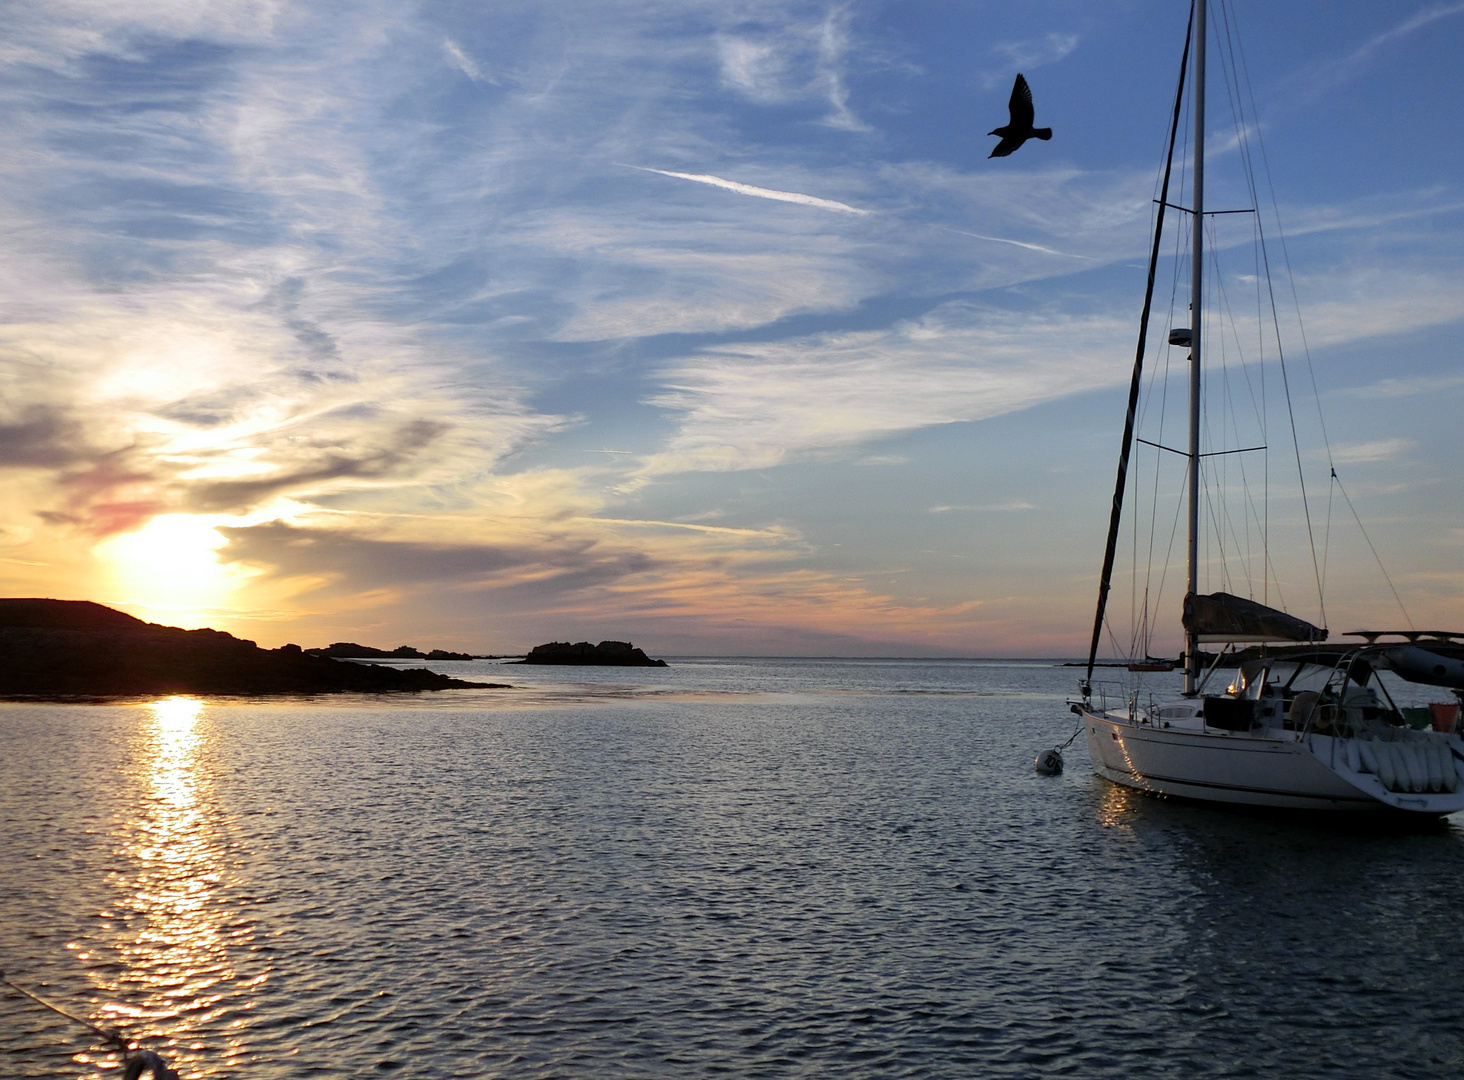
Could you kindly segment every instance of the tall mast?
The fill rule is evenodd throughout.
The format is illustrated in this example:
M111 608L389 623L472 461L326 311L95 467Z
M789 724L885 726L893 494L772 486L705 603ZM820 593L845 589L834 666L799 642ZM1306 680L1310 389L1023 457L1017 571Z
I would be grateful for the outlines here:
M1207 0L1197 0L1195 7L1194 126L1193 223L1191 293L1190 411L1188 455L1188 596L1198 594L1199 505L1202 308L1203 231L1204 223L1203 196L1204 161ZM1196 694L1199 674L1198 633L1187 627L1184 695Z
M1126 487L1126 479L1142 382L1143 365L1166 212L1169 205L1170 184L1179 123L1181 116L1193 31L1193 4L1192 0L1176 89L1161 189L1157 212L1124 429L1110 514L1110 521L1085 678L1080 686L1086 699L1090 691L1090 684L1102 635L1116 552Z

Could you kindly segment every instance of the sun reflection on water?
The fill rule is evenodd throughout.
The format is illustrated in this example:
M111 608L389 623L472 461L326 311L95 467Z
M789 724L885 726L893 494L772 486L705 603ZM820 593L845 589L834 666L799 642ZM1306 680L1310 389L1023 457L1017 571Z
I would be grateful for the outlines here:
M1129 830L1133 825L1133 813L1143 795L1129 788L1113 783L1103 783L1098 810L1098 822L1105 827Z
M211 726L203 700L175 695L149 704L138 730L124 783L136 794L132 810L117 832L118 869L110 876L115 896L111 909L102 913L105 943L82 955L103 1001L97 1019L162 1053L174 1068L186 1063L188 1075L207 1077L230 1065L242 1052L236 1038L219 1038L219 1031L240 1027L243 1019L223 1015L241 1008L238 993L241 981L233 960L254 936L251 925L236 920L220 891L227 874L221 813L215 802L207 749ZM115 1056L95 1064L116 1064Z

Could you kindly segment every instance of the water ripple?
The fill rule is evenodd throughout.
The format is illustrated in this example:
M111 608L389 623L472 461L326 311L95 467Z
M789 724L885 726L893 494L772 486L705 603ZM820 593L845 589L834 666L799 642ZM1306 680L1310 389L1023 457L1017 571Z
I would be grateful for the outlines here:
M822 662L765 664L705 661L627 678L623 672L565 684L562 672L512 673L530 683L519 696L262 703L182 700L107 706L0 706L1 947L9 977L164 1051L186 1077L430 1077L905 1076L1443 1077L1464 1074L1458 1002L1464 999L1464 943L1456 930L1464 835L1456 826L1408 837L1315 827L1143 799L1092 780L1079 750L1062 778L1036 778L1031 757L1071 730L1060 702L1071 672L1048 666ZM0 1000L0 1048L14 1077L115 1076L115 1061L62 1021L10 995Z

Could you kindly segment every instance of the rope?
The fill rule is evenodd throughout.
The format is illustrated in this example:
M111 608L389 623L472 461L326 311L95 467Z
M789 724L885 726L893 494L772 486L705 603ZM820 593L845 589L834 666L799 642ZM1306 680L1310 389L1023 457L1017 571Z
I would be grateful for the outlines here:
M150 1071L155 1080L179 1080L177 1073L168 1067L164 1060L152 1051L138 1049L129 1045L128 1041L118 1030L102 1028L47 1001L9 979L4 972L0 970L0 983L47 1009L86 1028L122 1053L125 1067L124 1080L136 1080L146 1071Z
M3 972L0 972L0 982L47 1009L75 1022L87 1028L107 1042L115 1044L121 1049L126 1050L126 1041L118 1031L101 1028L50 1003L8 979Z

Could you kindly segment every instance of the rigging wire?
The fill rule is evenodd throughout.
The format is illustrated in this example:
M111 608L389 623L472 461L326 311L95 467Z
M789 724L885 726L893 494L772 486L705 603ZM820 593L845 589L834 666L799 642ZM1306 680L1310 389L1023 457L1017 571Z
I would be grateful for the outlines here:
M1237 533L1229 501L1223 503L1224 517L1237 550L1236 557L1252 595L1259 575L1263 596L1267 595L1270 579L1266 569L1266 548L1263 542L1260 574L1256 572L1251 543L1253 521L1260 532L1264 514L1256 506L1245 454L1235 454L1243 500L1243 535ZM1215 291L1218 295L1217 310L1223 310L1237 358L1237 362L1260 438L1262 451L1267 449L1263 386L1260 399L1237 327L1238 322L1221 274L1218 255L1213 258ZM1245 445L1239 422L1240 410L1236 406L1229 376L1232 365L1228 362L1227 341L1225 335L1215 335L1221 351L1222 396L1228 408L1230 437L1237 448ZM1221 485L1228 489L1228 468L1222 471ZM1217 238L1211 233L1211 252L1218 252Z
M1329 484L1328 497L1323 546L1322 579L1325 587L1329 563L1330 543L1333 504L1335 496L1335 484ZM1335 476L1335 469L1332 470Z
M1243 124L1239 146L1245 165L1244 174L1256 211L1256 225L1260 238L1259 251L1263 264L1278 353L1278 364L1281 372L1308 540L1311 552L1314 577L1323 627L1327 621L1321 572L1300 450L1300 445L1282 339L1274 283L1270 270L1270 261L1248 132ZM1315 369L1306 337L1284 232L1277 212L1276 226L1304 352L1311 381L1329 467L1333 464L1330 445L1320 407L1320 395L1315 376ZM1238 93L1243 78L1246 98L1251 102L1251 115L1256 116L1253 90L1237 27L1232 27L1231 5L1221 0L1218 6L1224 23L1231 73L1235 79ZM1253 125L1255 143L1259 148L1272 208L1278 206L1263 137L1258 122Z
M1269 342L1274 341L1290 442L1304 525L1322 627L1327 625L1326 593L1336 492L1340 491L1406 621L1412 626L1408 612L1337 473L1320 397L1316 366L1310 351L1252 83L1232 4L1220 0L1212 20L1222 55L1219 66L1232 109L1234 140L1215 152L1236 151L1242 167L1241 188L1251 197L1251 257L1239 260L1254 284L1256 353L1249 354L1250 311L1240 318L1222 272L1217 214L1245 211L1209 211L1201 225L1208 242L1205 313L1217 326L1204 337L1213 342L1214 392L1202 398L1202 433L1210 451L1194 464L1204 478L1202 571L1227 591L1250 596L1286 608L1287 581L1294 585L1297 575L1283 577L1270 544L1271 460ZM1170 301L1163 340L1141 337L1133 394L1145 359L1151 361L1137 409L1132 396L1115 504L1120 504L1130 440L1143 442L1153 453L1134 455L1131 502L1130 621L1126 651L1131 659L1149 655L1176 547L1183 506L1178 499L1164 556L1158 556L1162 527L1160 504L1170 470L1167 443L1169 381L1174 374L1167 336L1176 321L1188 230L1173 229ZM1306 425L1298 417L1291 381L1296 361L1287 362L1289 323L1283 334L1280 312L1287 299L1278 293L1270 264L1277 243L1277 271L1287 274L1291 313L1294 317L1331 478L1323 522L1315 521L1300 433ZM1182 192L1193 164L1193 154L1181 150L1175 163L1176 133L1182 125L1188 145L1194 109L1182 68L1162 183L1158 183L1150 222L1161 232L1172 168ZM1125 651L1103 605L1113 566L1110 550L1100 588L1100 615L1089 660L1089 677L1100 634L1119 652ZM1262 463L1258 474L1245 459L1251 423L1258 427ZM1159 243L1156 237L1147 286L1152 295ZM1153 462L1152 482L1141 482L1142 470ZM1147 434L1157 426L1154 441L1136 439L1140 430ZM1147 564L1140 568L1140 546L1147 546ZM1182 489L1190 476L1188 462L1179 479ZM1146 294L1144 332L1147 328L1151 296ZM1108 542L1111 549L1119 526L1114 521ZM1269 193L1268 207L1262 209L1260 191ZM1185 55L1193 28L1192 6Z
M1320 394L1316 379L1315 365L1311 354L1292 273L1285 233L1278 216L1276 224L1283 260L1291 286L1291 294L1308 373L1317 407L1317 415L1331 480L1343 497L1409 627L1413 628L1412 620L1386 568L1336 471L1324 414L1320 407ZM1326 560L1330 546L1331 510L1332 496L1330 486L1322 562L1319 566L1313 541L1313 558L1322 610L1323 626L1326 622L1324 590ZM1276 201L1264 140L1257 127L1256 141L1259 146L1273 205ZM1237 44L1248 91L1250 87L1248 67L1245 63L1243 48ZM1310 514L1303 487L1303 506L1307 511L1309 539L1311 532ZM1287 372L1283 361L1281 367L1284 383ZM1293 438L1295 442L1295 420L1292 416ZM1275 312L1274 293L1272 297L1273 317ZM1229 8L1222 0L1222 10ZM1290 399L1288 386L1287 399L1289 409ZM1279 324L1277 330L1279 348Z
M1335 491L1340 490L1406 620L1408 613L1337 474L1320 399L1316 368L1309 346L1252 85L1232 5L1221 0L1213 19L1224 56L1219 66L1232 109L1234 142L1218 151L1236 150L1243 166L1242 186L1252 199L1252 270L1256 308L1254 362L1250 357L1242 327L1250 328L1250 316L1239 319L1219 263L1221 250L1214 216L1202 224L1208 240L1208 301L1205 307L1218 326L1207 338L1215 342L1218 365L1217 394L1205 397L1203 431L1211 448L1234 444L1235 449L1214 449L1196 466L1208 476L1205 499L1204 568L1229 591L1254 596L1286 607L1285 587L1270 545L1270 452L1265 452L1258 476L1245 459L1243 431L1253 422L1260 431L1258 451L1270 447L1269 340L1274 340L1307 541L1322 626L1327 624L1326 593ZM1162 341L1141 344L1138 366L1157 348L1164 358L1153 357L1138 412L1139 431L1157 420L1158 433L1153 448L1153 483L1138 483L1151 458L1139 454L1134 462L1131 535L1129 656L1150 654L1155 612L1161 609L1181 514L1176 510L1166 553L1155 566L1161 522L1159 503L1167 471L1165 450L1171 354ZM1280 244L1278 268L1288 274L1291 301L1331 477L1320 550L1301 444L1299 425L1280 313L1285 298L1278 295L1271 268L1272 244ZM1165 335L1175 322L1186 230L1174 230L1170 302ZM1189 134L1193 112L1180 107L1190 95L1181 76L1170 133L1170 162L1179 123ZM1162 230L1170 165L1166 165L1150 220ZM1124 651L1104 611L1099 617L1103 631L1117 651ZM1193 161L1182 151L1176 167L1182 189ZM1140 522L1141 487L1149 488L1148 523ZM1112 571L1111 555L1105 562L1100 610ZM1238 486L1239 507L1219 495ZM1269 208L1263 211L1259 197L1262 186L1269 192ZM1148 547L1147 566L1139 568L1140 545ZM1101 631L1095 626L1094 650Z
M1331 480L1342 495L1373 555L1411 631L1416 628L1393 583L1354 506L1334 468L1331 468Z
M1173 352L1168 345L1168 331L1173 328L1173 316L1181 282L1184 254L1187 250L1187 230L1177 229L1172 231L1174 252L1171 274L1171 288L1163 337L1157 345L1163 356L1162 367L1157 363L1150 369L1148 389L1143 398L1140 426L1146 421L1151 404L1157 401L1158 429L1154 441L1164 446ZM1159 563L1160 577L1157 589L1154 584L1155 550L1158 523L1164 451L1155 447L1153 451L1154 473L1148 516L1149 526L1143 589L1144 602L1141 615L1144 622L1151 627L1162 602L1168 567L1173 558L1175 534L1172 529L1164 559ZM1133 593L1137 597L1138 509L1139 487L1135 482L1133 515L1135 538L1133 557ZM1183 189L1188 170L1188 159L1182 157L1179 166L1179 190ZM1183 115L1181 146L1189 139L1189 113ZM1146 657L1150 639L1146 634Z

